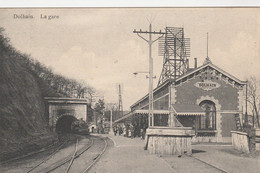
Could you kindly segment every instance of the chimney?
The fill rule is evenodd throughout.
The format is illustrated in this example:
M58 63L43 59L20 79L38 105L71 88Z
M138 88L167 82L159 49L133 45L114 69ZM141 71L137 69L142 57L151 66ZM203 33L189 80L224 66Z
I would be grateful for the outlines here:
M194 68L197 68L197 58L194 58Z

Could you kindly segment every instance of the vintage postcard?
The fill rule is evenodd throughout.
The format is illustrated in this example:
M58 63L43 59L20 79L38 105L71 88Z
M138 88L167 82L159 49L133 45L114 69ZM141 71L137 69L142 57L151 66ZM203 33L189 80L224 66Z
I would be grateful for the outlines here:
M0 172L14 173L19 172L94 172L98 173L137 172L145 173L170 172L184 173L191 172L222 172L235 173L239 172L256 173L260 171L260 122L259 118L260 104L260 8L171 8L0 8L0 15Z

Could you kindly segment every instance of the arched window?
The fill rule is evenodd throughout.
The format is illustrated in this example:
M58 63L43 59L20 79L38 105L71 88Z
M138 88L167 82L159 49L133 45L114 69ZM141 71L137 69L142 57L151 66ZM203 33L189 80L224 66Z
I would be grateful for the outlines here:
M200 116L199 129L210 129L215 130L216 128L216 108L214 102L207 100L205 100L200 103L200 107L205 111L205 116Z

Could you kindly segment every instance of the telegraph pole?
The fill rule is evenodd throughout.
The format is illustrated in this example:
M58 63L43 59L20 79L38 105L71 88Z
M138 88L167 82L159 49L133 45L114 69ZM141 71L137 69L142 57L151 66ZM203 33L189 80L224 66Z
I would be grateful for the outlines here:
M207 34L207 59L208 57L208 32Z
M248 97L247 99L248 95L247 97L248 87L248 81L246 81L246 101L245 105L246 103L245 107L246 106L245 110L246 108L245 113L245 125L247 129L248 126L248 118L247 107Z
M112 112L113 110L111 108L110 113L110 133L112 136L113 132L113 122L112 121L113 117Z
M119 86L119 103L118 108L119 106L118 110L119 108L119 117L120 119L123 115L123 106L122 101L121 88L120 83Z
M142 31L140 28L140 31L138 31L134 30L133 33L135 33L141 38L147 42L149 46L149 108L148 115L149 113L148 120L148 127L149 127L154 125L153 108L153 66L152 49L152 44L159 39L163 37L164 33L160 31L161 32L157 32L153 31L152 33L152 26L150 23L149 27L149 31ZM161 35L157 38L158 39L152 40L152 34L157 34ZM149 35L149 39L146 39L142 36L139 34L147 34Z

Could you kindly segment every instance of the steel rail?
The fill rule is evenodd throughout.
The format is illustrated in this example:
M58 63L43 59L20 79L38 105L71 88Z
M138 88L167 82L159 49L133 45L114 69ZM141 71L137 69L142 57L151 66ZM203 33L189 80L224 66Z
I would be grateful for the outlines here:
M18 161L31 156L41 153L48 151L56 146L54 145L58 143L56 141L55 143L43 148L42 148L38 151L31 152L24 155L20 156L4 161L0 163L0 165L4 165L14 161ZM62 144L66 142L66 141L58 145L58 148L60 145L64 145Z
M196 157L194 157L193 155L189 157L191 157L194 158L194 159L199 161L209 166L214 168L223 173L228 173L228 172L220 168L216 167L216 166L209 163Z
M78 137L77 139L75 147L75 150L70 162L69 165L66 170L66 173L68 173L69 170L72 164L75 159L76 153L77 153L78 141Z
M107 147L107 145L108 145L106 140L104 138L100 138L104 140L105 144L105 145L102 151L98 156L94 158L94 160L91 164L91 165L86 168L83 172L84 173L88 172L91 168L100 158L104 153L106 151Z
M55 163L49 167L43 170L45 171L42 171L48 173L53 171L58 168L67 163L70 161L71 161L71 157L67 157L62 160ZM78 151L79 152L75 155L74 159L76 159L77 158L91 147L92 147L94 142L93 143L93 139L92 138L91 143L90 145L87 145ZM74 153L73 154L74 156ZM71 168L71 165L70 166Z
M31 156L41 153L43 153L50 150L51 149L52 149L56 147L56 143L57 144L60 142L56 142L52 144L42 148L38 151L34 151L21 156L20 156L13 158L10 159L2 162L0 162L0 165L4 165L14 161L18 161ZM64 145L63 144L69 141L69 139L67 139L67 140L58 145L57 147L60 147L60 145Z
M38 164L32 168L28 171L26 172L29 173L35 169L48 160L54 156L52 155L55 155L66 143L70 140L66 140L68 141L63 142L51 155Z

